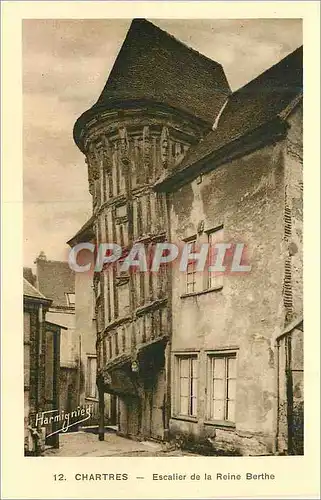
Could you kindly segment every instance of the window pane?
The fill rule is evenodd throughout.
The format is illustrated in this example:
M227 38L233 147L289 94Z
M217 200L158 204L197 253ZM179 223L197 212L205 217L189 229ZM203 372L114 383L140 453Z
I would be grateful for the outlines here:
M235 378L236 376L236 359L235 357L231 358L231 357L227 359L228 365L228 377L231 378Z
M188 398L186 397L180 397L180 411L179 413L183 415L188 415Z
M234 379L229 379L227 383L227 395L228 399L235 399L236 389L236 380Z
M189 394L189 379L187 378L181 378L180 381L180 395L182 396L186 396L186 398Z
M67 294L68 300L68 305L75 305L75 294L73 293L69 293Z
M224 399L225 395L224 390L224 380L220 379L215 379L213 382L213 399Z
M215 400L214 402L213 400L213 418L217 420L225 420L224 415L224 401Z
M194 273L195 271L194 272L195 265L195 261L191 260L188 260L187 265L187 273L190 274Z
M196 396L197 394L197 388L198 380L195 378L192 379L191 390L191 394L192 396Z
M192 358L191 360L191 364L192 376L193 378L197 378L198 377L197 368L197 358Z
M191 241L188 243L189 247L189 253L194 253L196 249L196 240L192 240L194 241Z
M225 378L225 359L223 358L215 358L214 363L214 378L218 378L222 379Z
M235 420L235 401L228 401L227 404L227 419L232 422L236 421Z
M236 386L236 356L228 353L226 355L222 354L218 354L210 357L211 382L210 393L210 413L209 418L216 420L226 421L226 420L234 422L235 420L235 408Z
M191 400L191 416L196 416L197 414L197 397L192 397Z
M181 358L180 361L180 376L183 377L189 377L189 358Z

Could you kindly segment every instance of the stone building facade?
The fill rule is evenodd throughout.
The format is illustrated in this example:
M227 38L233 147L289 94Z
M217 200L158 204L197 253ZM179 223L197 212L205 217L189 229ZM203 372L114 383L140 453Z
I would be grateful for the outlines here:
M36 273L35 277L37 289L52 301L46 316L47 321L60 325L62 329L60 341L60 403L62 408L69 412L76 408L79 404L80 382L80 340L75 328L75 273L70 269L68 262L48 260L44 252L40 252L39 256L35 259L36 269Z
M90 193L93 198L93 222L96 243L108 242L119 243L125 255L135 243L143 243L150 251L157 242L190 243L196 246L208 242L245 243L250 273L198 274L191 265L184 274L173 265L157 273L121 272L119 264L105 268L94 277L97 321L97 367L101 415L101 440L103 436L104 392L119 396L119 428L122 434L203 444L215 453L256 454L279 453L277 436L279 379L276 365L277 339L289 322L302 312L302 49L296 51L238 91L232 94L221 65L204 57L145 20L134 19L103 91L96 104L76 121L74 132L75 142L86 157Z
M46 435L54 431L53 427L41 428L37 422L36 415L44 411L59 410L60 333L62 328L58 325L46 321L46 314L52 302L42 294L25 278L23 283L24 351L24 449L25 455L40 455L45 444L59 447L59 439L58 434L46 439Z
M96 324L97 319L95 305L93 271L83 273L75 273L75 330L79 343L79 354L80 358L79 369L79 404L83 407L91 407L90 413L91 415L90 419L85 421L82 425L86 427L97 427L99 422L98 388L96 383L97 373L97 360L96 343L97 339ZM71 248L83 242L95 242L95 235L93 229L93 224L94 218L90 218L84 225L68 242ZM105 393L104 396L104 421L105 425L118 425L117 403L115 396Z

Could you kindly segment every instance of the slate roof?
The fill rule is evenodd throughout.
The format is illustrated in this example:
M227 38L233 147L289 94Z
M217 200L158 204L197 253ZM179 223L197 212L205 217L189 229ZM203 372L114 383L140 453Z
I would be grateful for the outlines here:
M24 297L27 297L35 299L40 299L45 302L49 300L25 278L23 278L23 293Z
M223 69L221 65L187 46L153 24L143 19L134 19L132 23L109 76L106 84L96 104L79 118L75 124L74 133L75 141L79 145L79 134L83 125L98 112L119 105L123 105L125 101L144 100L165 104L189 113L212 126L219 111L226 98L230 93L230 88Z
M24 267L23 270L23 276L31 285L35 286L36 284L36 277L33 273L32 269L28 267Z
M41 259L37 259L37 277L39 290L47 297L53 300L52 306L61 306L68 307L66 296L65 293L75 293L75 274L69 266L68 262L58 261L53 261Z
M199 143L190 149L187 155L179 166L177 171L181 172L201 160L213 154L228 144L263 125L279 115L303 90L303 47L301 46L278 63L235 92L229 97L218 121L217 129L211 132Z

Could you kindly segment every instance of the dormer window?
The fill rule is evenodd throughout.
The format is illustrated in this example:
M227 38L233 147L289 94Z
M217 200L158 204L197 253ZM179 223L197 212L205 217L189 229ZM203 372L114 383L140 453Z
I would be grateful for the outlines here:
M73 307L74 309L75 305L75 293L66 293L66 295L67 303L68 307Z

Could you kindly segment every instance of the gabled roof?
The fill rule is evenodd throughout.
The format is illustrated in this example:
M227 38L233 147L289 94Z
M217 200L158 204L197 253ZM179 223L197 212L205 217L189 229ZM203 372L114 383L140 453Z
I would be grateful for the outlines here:
M41 301L46 302L50 302L50 299L46 298L41 292L32 285L27 280L26 278L23 278L23 293L24 297L35 299L39 299Z
M83 114L76 122L74 132L75 141L79 145L79 133L85 122L101 111L132 101L142 100L165 104L188 113L212 125L226 97L231 91L223 69L221 65L187 46L153 24L143 19L134 19L132 23L109 76L106 84L96 104L88 111Z
M186 156L171 177L173 178L177 175L187 171L189 167L194 166L199 162L213 157L226 146L266 124L280 115L285 108L303 91L303 46L296 50L253 80L232 94L228 99L219 118L216 129L211 132L199 143L190 149Z
M84 225L80 228L74 236L67 241L67 244L71 247L81 242L85 242L89 241L95 237L94 231L93 228L93 223L95 219L95 216L93 216L88 220L86 221Z
M75 274L69 266L68 262L58 261L52 261L44 259L36 259L37 267L37 278L39 290L53 301L52 306L61 306L68 307L68 304L66 296L67 293L75 293Z

